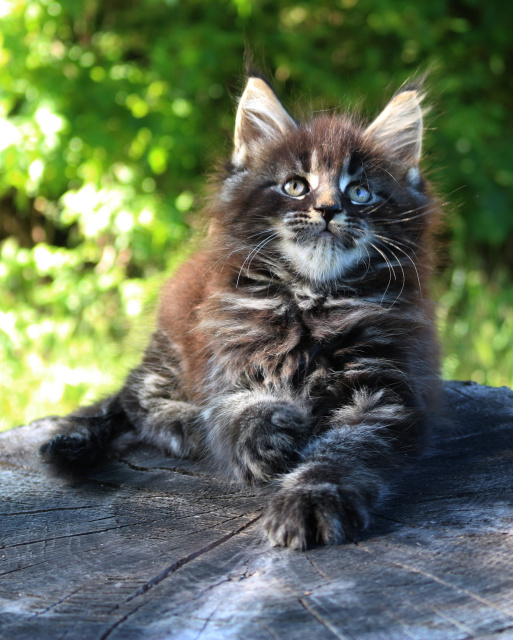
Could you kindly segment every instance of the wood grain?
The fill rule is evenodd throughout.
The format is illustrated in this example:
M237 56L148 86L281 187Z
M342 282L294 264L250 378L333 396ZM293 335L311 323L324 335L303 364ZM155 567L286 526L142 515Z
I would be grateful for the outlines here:
M49 476L36 456L37 445L48 436L45 424L35 430L23 427L0 435L0 639L196 640L221 639L289 640L310 639L428 640L504 639L513 637L513 391L451 381L446 386L447 418L439 422L433 451L404 477L393 496L376 511L374 525L357 544L315 549L304 553L271 548L259 530L259 517L267 499L266 493L230 485L189 462L164 458L150 450L139 451L74 485Z

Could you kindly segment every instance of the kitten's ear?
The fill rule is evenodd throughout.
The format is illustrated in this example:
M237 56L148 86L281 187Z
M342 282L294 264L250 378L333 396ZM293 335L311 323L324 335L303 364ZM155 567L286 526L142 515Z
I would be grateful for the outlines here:
M269 140L273 140L290 130L296 128L296 124L283 107L271 88L263 79L256 77L250 77L239 103L236 118L234 141L234 151L232 157L233 164L238 167L244 166L250 148L259 142Z
M395 95L378 117L372 122L366 130L366 135L375 142L389 149L391 153L405 168L408 176L415 180L418 175L418 164L421 156L422 144L423 118L421 106L422 94L416 89L406 88Z

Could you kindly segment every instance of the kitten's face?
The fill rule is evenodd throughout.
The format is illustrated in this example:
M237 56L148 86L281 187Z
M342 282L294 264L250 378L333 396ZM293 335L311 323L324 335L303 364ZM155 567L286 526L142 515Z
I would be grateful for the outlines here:
M379 247L384 237L389 237L395 221L399 224L403 213L422 203L423 199L419 191L419 175L416 166L403 165L399 158L391 159L385 156L382 146L369 138L368 132L347 118L321 116L302 126L296 126L273 95L264 96L271 101L257 116L252 112L250 122L242 123L237 155L238 167L226 181L222 192L223 200L233 210L229 216L230 232L250 248L248 263L280 264L308 281L320 283L336 280L360 263L365 271L371 253L382 255Z
M370 217L384 200L378 174L357 150L357 132L349 129L345 121L321 119L291 135L294 142L275 150L277 159L269 165L276 168L273 184L263 188L260 195L269 202L269 225L276 233L274 244L295 272L312 281L327 281L339 278L357 262L367 256L367 246L372 236Z

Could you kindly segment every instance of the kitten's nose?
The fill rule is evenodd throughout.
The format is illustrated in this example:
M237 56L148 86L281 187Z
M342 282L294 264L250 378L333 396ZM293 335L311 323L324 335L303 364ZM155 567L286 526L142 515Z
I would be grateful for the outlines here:
M334 204L326 205L321 204L321 205L315 207L316 211L320 212L327 226L336 214L341 212L341 208L338 204Z

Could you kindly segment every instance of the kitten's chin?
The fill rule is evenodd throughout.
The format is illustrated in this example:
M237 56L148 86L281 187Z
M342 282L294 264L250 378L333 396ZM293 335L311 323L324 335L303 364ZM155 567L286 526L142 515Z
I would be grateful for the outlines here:
M313 242L307 243L298 243L293 241L285 240L281 243L281 249L296 273L302 277L314 283L327 283L343 277L362 257L360 247L343 248L330 232L319 234Z

